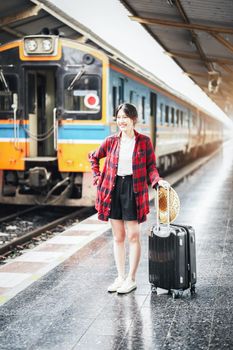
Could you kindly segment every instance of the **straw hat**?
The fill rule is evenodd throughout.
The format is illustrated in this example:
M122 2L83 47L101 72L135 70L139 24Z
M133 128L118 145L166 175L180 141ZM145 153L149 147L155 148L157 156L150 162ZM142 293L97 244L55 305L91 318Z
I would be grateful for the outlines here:
M167 199L168 194L168 190L162 187L159 187L158 191L159 201L159 219L161 223L167 223L168 219L168 197ZM180 201L178 195L175 190L171 187L169 188L170 214L170 223L174 221L177 217L179 213L180 209Z

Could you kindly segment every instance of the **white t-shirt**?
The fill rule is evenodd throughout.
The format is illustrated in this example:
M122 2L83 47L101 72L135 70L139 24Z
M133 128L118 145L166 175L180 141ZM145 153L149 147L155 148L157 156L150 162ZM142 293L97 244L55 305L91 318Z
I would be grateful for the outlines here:
M118 168L117 175L119 176L132 175L133 171L132 166L132 158L135 145L135 137L131 138L127 137L123 139L121 138L120 144L120 148L118 164Z

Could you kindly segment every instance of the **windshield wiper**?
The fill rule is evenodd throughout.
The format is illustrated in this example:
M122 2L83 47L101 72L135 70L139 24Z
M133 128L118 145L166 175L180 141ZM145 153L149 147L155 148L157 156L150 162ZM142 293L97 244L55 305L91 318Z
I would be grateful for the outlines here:
M6 80L2 69L0 69L0 78L4 86L5 90L6 91L10 93L10 90Z
M71 82L67 89L69 91L73 89L75 82L77 82L82 76L85 72L84 68L83 70L82 68L76 75L72 81Z

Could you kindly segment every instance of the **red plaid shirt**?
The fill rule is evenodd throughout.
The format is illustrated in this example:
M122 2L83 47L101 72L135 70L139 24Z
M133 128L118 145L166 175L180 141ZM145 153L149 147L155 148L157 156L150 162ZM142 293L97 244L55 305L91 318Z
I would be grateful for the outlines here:
M117 174L118 161L119 157L120 143L121 131L119 134L113 135L106 138L97 150L89 154L89 158L94 177L94 184L98 184L97 189L96 208L98 212L98 217L100 220L107 221L110 213L111 205L111 195L115 185L115 181ZM139 133L134 130L135 136L135 148L134 148L132 161L133 167L133 189L135 194L137 209L137 214L138 222L140 223L146 220L146 216L149 212L149 202L147 178L148 176L153 188L161 178L156 167L156 162L155 155L151 141L149 137ZM99 169L99 159L106 157L102 173Z

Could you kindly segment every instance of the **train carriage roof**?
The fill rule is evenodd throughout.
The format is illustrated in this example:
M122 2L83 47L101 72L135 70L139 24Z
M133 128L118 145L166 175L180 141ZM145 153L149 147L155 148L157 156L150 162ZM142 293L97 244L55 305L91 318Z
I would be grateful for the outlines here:
M174 60L190 78L206 92L209 96L227 115L232 116L233 112L233 96L232 92L233 84L233 0L195 0L191 1L183 0L119 0L131 13L131 19L140 23Z
M123 64L127 67L134 67L135 72L149 79L162 88L196 108L200 108L199 106L173 89L156 77L134 62L102 39L90 30L73 18L69 16L47 0L12 0L8 1L1 1L0 6L0 46L6 43L22 37L26 35L39 34L43 28L47 28L51 31L58 30L62 36L83 43L88 44L95 48L100 49L110 56L113 61ZM140 14L140 12L135 12L140 3L152 3L150 0L146 1L145 0L137 1L131 0L133 1L121 1L128 7L134 5L136 9L132 10L132 14ZM209 112L202 109L205 113L210 114ZM156 0L152 1L156 4Z

